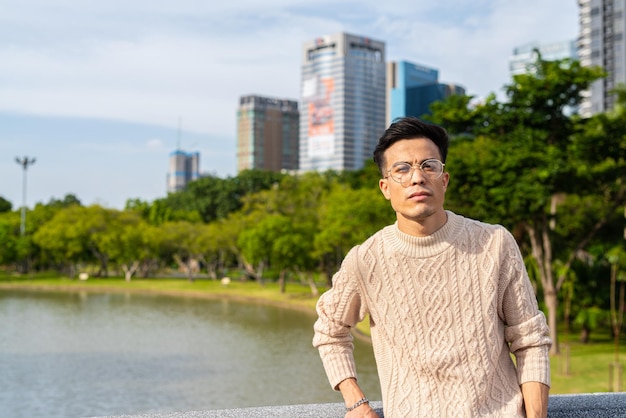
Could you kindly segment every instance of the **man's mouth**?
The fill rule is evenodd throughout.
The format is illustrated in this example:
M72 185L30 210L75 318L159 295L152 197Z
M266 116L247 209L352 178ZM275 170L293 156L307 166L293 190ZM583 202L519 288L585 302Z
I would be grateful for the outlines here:
M408 199L413 200L420 200L430 196L430 193L429 193L425 191L416 191L418 192L411 193L408 198Z

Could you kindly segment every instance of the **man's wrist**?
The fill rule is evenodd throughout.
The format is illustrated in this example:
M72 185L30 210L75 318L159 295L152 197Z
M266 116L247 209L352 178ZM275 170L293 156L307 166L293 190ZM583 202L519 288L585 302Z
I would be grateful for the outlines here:
M364 404L369 404L369 400L365 397L363 397L351 406L346 407L346 411L349 412L355 409Z

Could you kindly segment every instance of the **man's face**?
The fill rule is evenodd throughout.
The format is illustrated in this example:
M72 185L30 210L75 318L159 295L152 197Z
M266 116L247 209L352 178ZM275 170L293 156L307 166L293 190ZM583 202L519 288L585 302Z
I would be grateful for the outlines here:
M385 177L379 181L379 186L385 198L389 200L397 216L400 229L406 232L413 228L412 223L417 222L425 226L431 226L437 229L445 223L446 217L443 207L445 193L449 180L449 175L446 171L439 178L433 179L428 177L417 167L413 170L410 181L402 185L391 178L386 170L390 169L394 163L405 162L418 165L428 159L436 159L441 160L440 152L434 142L426 138L416 138L397 141L385 151Z

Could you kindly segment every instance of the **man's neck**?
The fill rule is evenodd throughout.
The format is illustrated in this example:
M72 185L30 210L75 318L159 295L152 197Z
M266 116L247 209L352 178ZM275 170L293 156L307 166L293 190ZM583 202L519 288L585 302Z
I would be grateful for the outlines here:
M447 213L443 209L427 217L419 219L411 219L399 216L397 217L398 223L398 227L400 231L409 235L420 237L425 237L431 235L445 225L447 221Z

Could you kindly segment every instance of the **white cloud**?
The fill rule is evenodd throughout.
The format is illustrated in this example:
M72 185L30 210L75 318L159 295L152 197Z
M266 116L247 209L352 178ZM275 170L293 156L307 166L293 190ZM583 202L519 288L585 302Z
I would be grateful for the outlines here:
M131 1L23 0L3 3L0 22L0 114L37 114L44 118L22 119L13 131L3 118L6 143L0 140L0 154L11 156L9 161L0 160L0 178L12 178L20 174L13 155L35 155L39 158L29 181L29 193L38 201L74 192L83 202L106 201L119 207L129 197L137 196L148 199L164 195L167 157L176 144L178 125L181 119L183 149L199 148L203 171L233 174L235 170L236 111L240 95L254 94L299 99L302 42L319 36L344 31L385 41L388 59L411 61L439 69L441 81L459 83L478 96L498 91L508 81L508 59L514 47L534 41L548 42L572 39L577 36L577 3L572 0L474 0L441 0L436 2L396 0L374 1L237 0L227 1L182 0ZM21 200L20 182L12 182L1 189L14 203ZM100 122L76 126L77 117ZM108 120L122 121L108 131L104 128ZM30 121L43 124L37 132ZM69 124L50 122L61 118Z
M228 2L180 1L134 1L82 2L75 0L56 1L53 6L44 0L26 0L8 5L0 22L0 40L0 89L0 111L13 111L46 115L92 117L174 126L178 117L183 117L186 129L218 135L234 135L236 109L239 95L258 94L299 99L301 44L309 38L343 30L380 39L387 43L388 59L406 59L439 69L442 81L460 83L471 93L481 95L498 90L509 80L507 62L513 48L527 42L563 40L576 37L577 5L570 0L547 2L540 0L479 0L469 3L458 0L407 3L401 0L353 2L318 2L278 0L263 2L240 0Z
M471 92L482 94L499 89L508 80L507 60L513 47L528 42L561 39L574 36L576 5L538 0L501 2L493 0L468 3L459 1L407 4L403 1L373 2L327 2L332 6L325 15L319 3L279 1L257 3L253 1L207 2L188 0L180 2L55 2L54 10L43 1L27 0L26 5L9 8L13 28L24 31L33 30L33 24L42 25L47 39L40 44L9 42L0 45L0 82L4 91L0 98L0 110L66 116L88 116L168 125L182 116L187 129L223 135L234 134L236 105L239 96L252 93L297 99L299 90L300 48L304 41L316 36L345 30L386 41L389 59L404 59L439 68L442 81L461 83ZM332 11L338 9L354 10L343 24ZM44 22L34 10L34 5L51 13Z
M163 140L159 139L149 139L146 143L145 145L147 150L154 151L162 151L166 149Z

